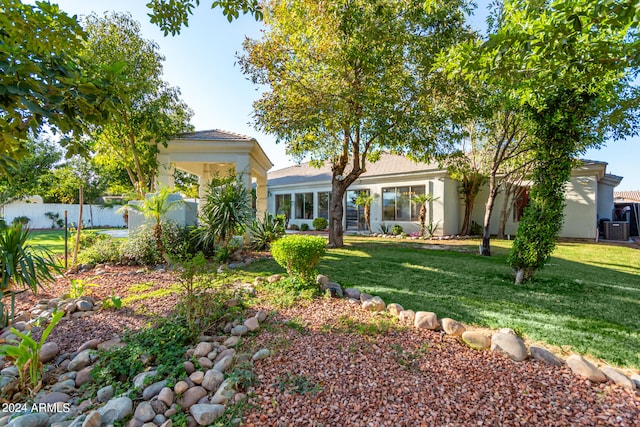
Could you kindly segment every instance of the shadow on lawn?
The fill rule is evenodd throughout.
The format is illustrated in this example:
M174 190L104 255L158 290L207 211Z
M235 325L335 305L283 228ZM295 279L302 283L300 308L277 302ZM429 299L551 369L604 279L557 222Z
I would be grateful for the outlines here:
M396 302L410 309L436 312L439 317L450 317L467 323L493 327L510 327L518 329L534 340L543 340L554 345L571 345L576 352L592 354L620 365L640 367L640 356L637 350L640 346L640 275L631 274L604 267L598 267L555 257L531 282L521 286L515 285L506 260L506 248L494 248L495 255L489 258L479 256L475 245L459 245L447 250L422 249L419 244L390 245L373 242L353 244L346 248L331 250L319 267L320 272L346 287L356 287L365 292L381 296L387 303Z

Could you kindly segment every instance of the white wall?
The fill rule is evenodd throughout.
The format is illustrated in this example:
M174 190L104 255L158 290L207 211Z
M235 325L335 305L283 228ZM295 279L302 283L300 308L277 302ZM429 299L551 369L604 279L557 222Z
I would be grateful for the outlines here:
M597 208L596 204L597 186L597 181L596 176L580 176L571 178L565 189L565 199L564 222L560 234L561 237L595 239L596 235L597 221Z
M78 220L79 208L79 204L63 204L35 203L15 202L2 207L2 216L9 225L15 217L25 216L30 218L29 227L33 229L51 228L52 221L44 215L47 212L58 213L61 219L64 219L64 211L68 210L68 222L70 226L73 223L77 224ZM105 207L102 205L85 205L83 207L83 222L85 226L102 227L123 227L126 225L122 214L116 213L117 207Z

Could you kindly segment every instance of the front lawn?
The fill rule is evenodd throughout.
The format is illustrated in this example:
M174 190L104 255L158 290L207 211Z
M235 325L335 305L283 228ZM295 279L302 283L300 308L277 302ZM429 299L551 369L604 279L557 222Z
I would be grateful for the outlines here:
M444 241L439 244L413 241L398 241L351 237L346 239L346 247L329 251L319 266L319 271L345 287L356 287L362 291L382 297L387 303L396 302L408 309L436 312L439 318L448 317L468 323L495 328L510 327L525 334L529 339L560 346L566 351L591 355L616 365L640 368L640 250L625 247L577 243L560 243L549 265L534 277L533 281L521 286L514 285L506 259L510 241L492 241L494 255L488 258L477 255L479 241L471 241L453 246ZM279 268L273 261L252 264L250 271L280 272Z

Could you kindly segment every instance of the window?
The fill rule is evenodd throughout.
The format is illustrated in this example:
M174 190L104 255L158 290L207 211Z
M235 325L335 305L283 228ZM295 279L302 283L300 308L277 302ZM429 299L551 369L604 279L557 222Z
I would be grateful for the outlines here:
M318 202L318 217L326 218L327 220L329 217L329 213L328 215L329 210L330 198L331 192L317 192Z
M314 208L313 201L313 193L295 193L295 219L313 219L313 212Z
M276 214L284 214L289 219L291 215L291 194L277 194L275 197L276 204L275 209L276 207Z
M388 221L414 221L418 220L420 208L417 204L410 201L416 195L425 194L425 185L421 186L410 186L383 188L382 193L382 200L383 204L382 219Z

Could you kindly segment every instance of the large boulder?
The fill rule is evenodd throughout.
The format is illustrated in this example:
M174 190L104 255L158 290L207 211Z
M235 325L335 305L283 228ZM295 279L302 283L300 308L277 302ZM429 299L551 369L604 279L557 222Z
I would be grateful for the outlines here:
M116 421L121 421L133 413L133 401L129 397L123 396L111 400L98 410L102 418L102 424L107 425L112 424Z
M524 361L528 356L527 348L523 341L518 336L514 334L498 332L491 337L491 351L506 355L507 356L514 361L519 362Z
M439 322L435 313L431 312L418 311L415 315L414 325L416 328L420 328L432 330L436 330L439 326Z
M583 357L579 355L573 355L567 358L566 362L569 367L575 375L588 379L593 382L605 382L607 378L602 371Z
M403 310L398 314L398 318L401 323L413 325L415 320L415 312L412 310Z
M624 388L631 390L635 390L636 386L634 382L630 378L613 368L608 366L604 366L601 370L606 377L618 385Z
M390 303L392 304L388 304L386 308L391 314L397 317L404 309L400 304L396 303Z
M462 335L467 329L460 323L450 318L442 318L441 321L442 328L447 335L458 337Z
M375 296L362 302L362 308L368 311L378 312L385 311L386 305L380 296ZM361 294L361 296L365 294Z
M491 339L484 334L478 331L465 331L461 336L464 343L470 347L477 350L481 350L488 349L491 344Z
M564 363L564 361L555 355L551 352L541 347L531 346L529 349L531 356L535 359L551 365L561 367Z

